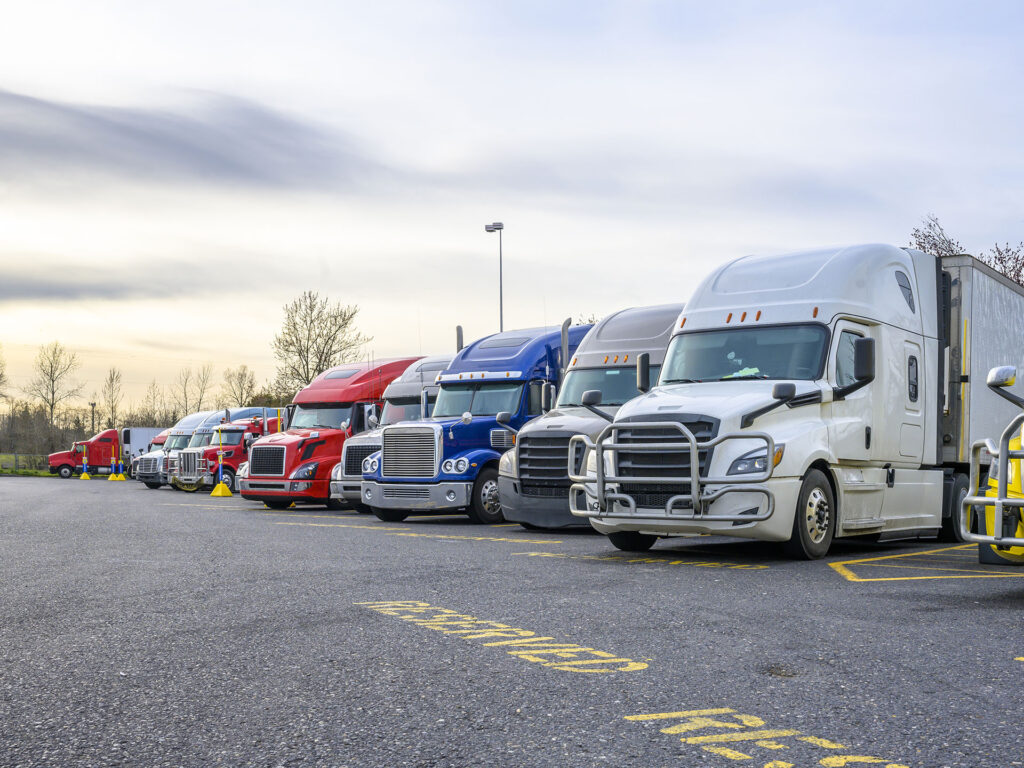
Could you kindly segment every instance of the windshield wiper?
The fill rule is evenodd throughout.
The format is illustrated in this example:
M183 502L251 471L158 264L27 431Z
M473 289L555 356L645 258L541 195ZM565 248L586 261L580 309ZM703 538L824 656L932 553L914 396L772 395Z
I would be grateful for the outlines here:
M718 381L734 381L739 380L762 379L767 379L770 377L766 374L747 374L743 375L725 376L718 379Z
M661 383L702 383L703 380L686 378L679 378L677 379L667 379L662 381Z

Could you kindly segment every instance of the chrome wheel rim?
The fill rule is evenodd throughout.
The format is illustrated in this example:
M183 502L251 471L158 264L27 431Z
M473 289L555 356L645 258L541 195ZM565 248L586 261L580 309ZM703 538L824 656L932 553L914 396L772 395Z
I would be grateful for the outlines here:
M496 480L488 480L481 486L480 496L481 504L485 512L491 515L500 513L501 509L498 493L498 485Z
M811 541L816 544L821 543L826 537L829 527L831 515L830 505L826 496L820 487L814 487L808 497L804 512L806 530Z

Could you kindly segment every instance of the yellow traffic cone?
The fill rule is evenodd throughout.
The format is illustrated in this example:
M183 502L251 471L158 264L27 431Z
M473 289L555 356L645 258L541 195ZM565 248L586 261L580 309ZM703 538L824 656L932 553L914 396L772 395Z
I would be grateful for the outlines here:
M213 497L232 497L233 495L225 483L219 482L214 487L210 495Z

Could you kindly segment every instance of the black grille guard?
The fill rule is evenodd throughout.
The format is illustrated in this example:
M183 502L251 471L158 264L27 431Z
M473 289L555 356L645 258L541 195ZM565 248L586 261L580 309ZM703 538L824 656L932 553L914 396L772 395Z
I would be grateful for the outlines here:
M675 421L644 422L612 423L605 427L593 442L585 435L575 435L570 440L569 458L570 494L570 510L573 515L586 518L654 519L752 523L767 520L773 515L775 503L773 492L763 484L773 475L775 446L772 437L764 432L740 432L720 435L701 443L684 424ZM768 459L764 472L725 477L700 477L700 454L728 440L764 440ZM691 473L687 476L633 477L605 473L605 454L611 457L613 466L617 466L615 459L618 451L634 453L680 452L681 443L689 453ZM662 512L638 514L634 496L607 488L621 483L690 485L690 492L673 495L668 499ZM754 515L740 514L706 514L711 503L727 494L737 492L762 494L767 500L767 509ZM625 429L632 431L661 430L675 428L682 438L680 442L636 443L608 442L615 431ZM589 450L596 453L596 476L577 474L571 457L576 443L584 445L584 458ZM579 497L596 499L595 508L578 509L577 502ZM615 511L614 502L627 506L628 511ZM705 491L706 486L721 486L710 492ZM586 473L586 461L579 471Z

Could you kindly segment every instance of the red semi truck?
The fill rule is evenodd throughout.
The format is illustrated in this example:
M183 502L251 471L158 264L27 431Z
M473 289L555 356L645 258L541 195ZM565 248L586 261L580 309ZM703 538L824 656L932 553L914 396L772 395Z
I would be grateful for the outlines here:
M70 450L58 452L48 455L49 472L66 479L82 472L85 466L89 472L101 474L111 474L111 458L115 461L120 457L120 443L117 429L109 429L100 432L88 440L74 442Z
M204 485L215 485L218 481L218 453L223 451L223 479L228 488L233 490L234 479L240 464L248 459L248 450L253 441L263 435L279 432L278 417L255 417L224 423L213 428L210 442L207 446L183 449L178 455L179 471L177 488L187 491L195 491Z
M321 374L297 394L289 407L290 417L287 431L262 437L253 443L249 452L248 477L239 480L239 490L243 498L261 501L271 508L284 509L294 502L326 505L332 509L344 506L343 501L330 499L329 484L332 470L339 461L345 439L371 428L380 409L385 388L420 356L335 366Z

